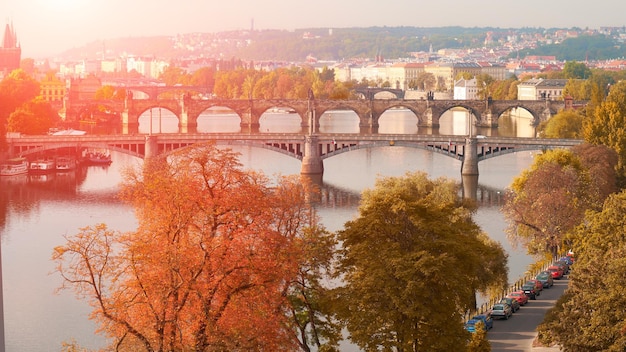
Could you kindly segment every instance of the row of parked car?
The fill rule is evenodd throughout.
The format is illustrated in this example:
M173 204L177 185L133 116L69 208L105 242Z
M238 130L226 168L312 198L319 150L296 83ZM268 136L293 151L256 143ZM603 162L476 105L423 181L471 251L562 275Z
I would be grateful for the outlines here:
M531 300L536 300L540 295L542 290L551 288L554 284L554 280L559 280L569 273L571 265L574 263L573 253L569 253L567 256L563 257L556 261L544 271L540 272L535 278L527 281L522 285L520 289L512 292L491 307L491 310L485 313L476 315L466 322L465 327L468 332L475 332L478 323L482 321L482 328L486 331L492 328L494 319L502 319L507 320L523 306L527 304Z

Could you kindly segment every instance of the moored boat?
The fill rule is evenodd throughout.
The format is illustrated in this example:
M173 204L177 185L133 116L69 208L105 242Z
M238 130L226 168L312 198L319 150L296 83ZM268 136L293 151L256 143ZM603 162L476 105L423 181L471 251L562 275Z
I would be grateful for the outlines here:
M83 161L83 162L88 165L108 165L112 163L111 155L107 152L89 152L85 154Z
M12 158L7 160L1 164L0 169L0 176L11 176L23 174L27 173L29 168L29 164L27 159L22 157L17 158Z
M58 157L56 161L56 170L61 172L74 170L77 166L77 162L75 158L67 156L61 156L63 157Z
M52 172L56 170L56 164L54 160L52 159L39 159L30 163L29 168L29 172L32 173L45 173Z

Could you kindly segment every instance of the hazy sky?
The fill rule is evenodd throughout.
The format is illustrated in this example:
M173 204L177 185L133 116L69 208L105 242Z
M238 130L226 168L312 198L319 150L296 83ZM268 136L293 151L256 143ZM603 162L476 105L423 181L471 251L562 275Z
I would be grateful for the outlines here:
M253 18L255 29L341 28L346 27L393 26L439 27L448 26L517 28L524 27L565 27L598 28L602 26L626 26L626 2L621 0L597 3L580 0L527 0L523 1L501 0L324 0L299 1L271 0L25 0L0 0L0 16L4 19L2 23L2 34L7 23L13 23L22 47L22 57L36 58L54 55L65 50L98 40L122 37L154 35L170 35L193 32L213 32L236 29L249 29Z

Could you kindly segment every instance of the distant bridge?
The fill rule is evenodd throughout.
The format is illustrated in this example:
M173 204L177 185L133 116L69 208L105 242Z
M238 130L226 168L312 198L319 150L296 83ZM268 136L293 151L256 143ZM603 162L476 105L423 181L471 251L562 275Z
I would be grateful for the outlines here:
M462 162L461 175L478 175L478 162L496 156L524 150L541 150L571 147L580 144L582 140L495 137L481 138L480 137L401 134L303 134L297 133L229 134L225 133L207 134L198 134L179 133L175 134L130 135L36 136L27 136L7 138L10 156L27 156L62 148L74 148L78 151L91 148L103 148L143 158L169 153L181 148L212 141L219 145L245 145L273 150L302 161L301 173L307 175L323 175L323 160L343 153L365 148L388 147L399 146L424 149L454 158Z
M547 120L560 111L567 108L566 101L548 100L544 101L528 100L426 100L392 99L355 99L349 100L303 99L197 99L184 95L178 98L162 99L133 99L68 102L66 108L66 116L79 116L88 106L101 105L118 114L125 133L134 133L138 131L139 117L152 109L162 108L168 110L178 118L181 132L196 132L200 115L211 108L228 108L239 116L242 129L251 132L258 132L262 115L277 107L288 108L300 117L302 127L307 127L312 134L319 130L320 119L324 113L337 110L352 111L358 116L360 133L377 133L381 116L387 111L395 109L409 109L416 117L418 126L431 127L439 126L440 120L444 113L456 108L466 109L474 117L476 126L489 127L497 127L499 118L506 112L517 108L527 110L532 116L531 124L536 125Z

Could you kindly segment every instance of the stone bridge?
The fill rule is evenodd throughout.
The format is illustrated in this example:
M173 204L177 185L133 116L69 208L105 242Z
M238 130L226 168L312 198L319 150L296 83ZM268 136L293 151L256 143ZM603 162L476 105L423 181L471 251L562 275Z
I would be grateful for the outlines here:
M342 100L308 99L252 99L248 100L222 99L192 99L186 96L174 99L128 99L124 101L115 100L80 102L74 103L67 107L68 111L79 111L87 105L102 105L112 111L119 113L126 133L137 132L139 118L142 114L155 108L166 109L178 117L182 132L194 132L200 115L208 109L217 107L230 109L239 116L243 128L249 132L258 132L260 117L274 108L288 108L300 117L302 127L309 127L309 132L315 133L318 129L321 116L326 112L336 110L347 110L355 112L359 119L359 125L362 133L378 133L379 120L383 113L392 109L408 109L416 115L418 126L437 127L444 113L455 108L464 108L474 116L476 126L487 127L497 127L500 116L511 109L524 109L532 115L532 124L536 125L566 108L566 101L502 100L448 100L364 99Z
M143 158L169 153L181 148L203 143L211 142L221 145L246 145L273 150L295 158L302 162L301 173L305 175L316 175L321 177L324 171L323 160L336 155L364 148L389 147L399 146L424 149L445 155L461 161L461 174L465 176L478 176L478 161L504 154L525 150L542 150L569 147L582 143L581 140L491 137L486 138L459 136L396 134L341 134L262 133L252 134L237 133L231 134L219 133L215 134L203 133L179 133L177 134L158 134L140 135L134 134L106 135L58 136L24 136L7 138L9 156L29 156L44 153L49 150L68 148L75 150L79 154L84 149L95 148L116 151Z

